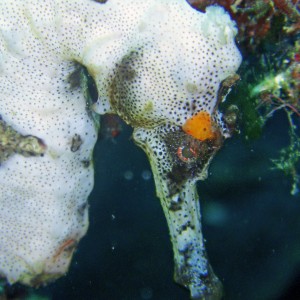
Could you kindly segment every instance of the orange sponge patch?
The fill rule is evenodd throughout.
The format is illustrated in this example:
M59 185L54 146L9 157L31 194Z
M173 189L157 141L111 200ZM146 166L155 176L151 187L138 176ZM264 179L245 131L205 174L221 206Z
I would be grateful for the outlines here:
M201 111L186 121L182 128L184 132L192 136L196 139L203 141L209 139L214 139L215 137L215 133L210 115L210 114L204 111Z

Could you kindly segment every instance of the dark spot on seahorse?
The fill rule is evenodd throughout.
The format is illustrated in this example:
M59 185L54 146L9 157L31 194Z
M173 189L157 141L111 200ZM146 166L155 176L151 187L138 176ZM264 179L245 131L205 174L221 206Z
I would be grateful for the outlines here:
M92 1L103 4L107 2L109 0L92 0Z
M83 143L83 142L80 135L79 134L75 134L72 139L71 144L71 151L74 152L78 151Z
M84 203L78 206L77 211L80 216L83 217L86 210L88 206L88 204L89 203L85 202Z
M83 160L81 161L82 163L84 168L88 168L90 165L90 161L88 160Z

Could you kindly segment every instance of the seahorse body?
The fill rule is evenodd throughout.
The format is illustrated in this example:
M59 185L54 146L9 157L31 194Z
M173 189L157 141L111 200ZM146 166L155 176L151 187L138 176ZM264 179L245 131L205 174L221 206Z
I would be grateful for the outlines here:
M98 125L91 109L100 114L115 112L135 128L134 140L147 153L153 170L156 186L169 225L175 259L175 280L190 288L192 297L196 298L212 292L218 283L208 264L202 239L198 199L195 187L195 182L206 177L207 168L223 137L228 135L217 110L218 92L222 81L235 73L242 59L234 41L236 29L229 16L219 7L208 8L205 14L195 11L183 0L111 0L105 1L73 0L40 1L36 0L8 0L0 2L0 199L0 274L13 283L18 281L30 285L37 285L55 279L66 272L76 245L86 232L88 224L88 211L87 198L93 187L93 175L92 152L97 136ZM83 69L94 79L98 98L92 103L87 94ZM197 123L204 114L212 134L206 135L197 133ZM183 131L181 126L191 123L194 137L201 136L199 140Z

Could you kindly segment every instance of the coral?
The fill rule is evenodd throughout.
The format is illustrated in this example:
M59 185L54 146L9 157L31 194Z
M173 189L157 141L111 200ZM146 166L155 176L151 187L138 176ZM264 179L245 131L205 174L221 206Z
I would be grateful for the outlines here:
M299 131L294 128L299 127L300 105L299 99L300 83L300 52L299 41L300 19L300 2L296 0L258 0L254 1L242 0L197 0L191 1L192 5L203 11L210 5L217 4L227 8L232 18L238 23L239 32L237 37L241 50L244 54L244 61L240 72L242 80L238 87L236 100L229 101L228 105L232 104L238 107L241 118L242 135L247 139L259 137L265 125L278 110L286 111L288 123L290 127L289 133L291 137L290 145L281 151L278 159L272 159L276 167L292 177L292 193L298 190L297 186L298 178L297 163L298 159L287 154L292 153L292 149L297 153L297 141L299 137ZM289 164L281 164L280 161L285 161Z
M290 125L290 143L287 147L280 150L280 156L276 159L272 159L272 163L274 164L274 168L283 171L286 175L291 177L292 181L291 194L295 195L299 193L300 182L300 178L297 172L297 168L299 164L300 158L300 138L298 133L297 135L297 128L294 124L292 118L292 111L286 111Z
M285 22L283 29L284 34L292 34L298 31L300 27L300 2L297 0L254 0L256 1L248 0L190 0L189 2L195 7L204 12L207 6L216 4L225 8L230 14L233 19L237 22L239 30L238 37L237 37L242 46L251 52L257 52L264 40L269 34L277 18L283 17Z

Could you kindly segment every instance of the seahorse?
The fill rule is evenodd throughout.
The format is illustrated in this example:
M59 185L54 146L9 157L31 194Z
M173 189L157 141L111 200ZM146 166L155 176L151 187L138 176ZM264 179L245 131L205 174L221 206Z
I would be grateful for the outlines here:
M157 195L160 200L168 223L174 255L175 281L188 288L193 299L217 299L221 297L221 284L208 263L201 228L200 205L195 183L206 178L209 164L222 143L230 134L218 109L219 102L225 100L223 83L234 78L242 59L234 39L238 30L229 15L219 6L208 7L206 13L197 12L185 0L111 0L103 1L81 0L6 0L0 2L0 254L0 275L12 283L19 282L34 287L54 280L67 272L74 250L88 229L88 197L94 184L93 151L99 127L98 114L115 113L134 128L133 137L135 143L145 151L149 159L154 177Z

